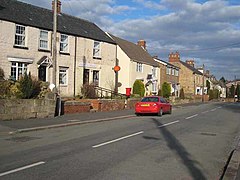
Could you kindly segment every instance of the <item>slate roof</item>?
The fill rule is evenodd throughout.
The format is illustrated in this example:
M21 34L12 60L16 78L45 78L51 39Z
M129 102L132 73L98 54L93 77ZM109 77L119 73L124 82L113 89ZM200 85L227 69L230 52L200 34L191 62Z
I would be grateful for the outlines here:
M202 73L195 68L185 62L181 61L180 62L180 63L192 71L196 74L203 75Z
M53 31L53 14L52 10L42 8L21 2L14 0L0 0L0 20L3 20L21 24L22 25L30 26ZM58 32L76 36L83 37L115 44L115 42L103 31L99 27L93 23L82 19L62 13L58 15Z
M154 60L150 54L140 46L128 41L115 36L111 34L110 35L113 39L126 54L130 59L136 62L137 62L141 63L146 64L157 67L160 65L155 61Z

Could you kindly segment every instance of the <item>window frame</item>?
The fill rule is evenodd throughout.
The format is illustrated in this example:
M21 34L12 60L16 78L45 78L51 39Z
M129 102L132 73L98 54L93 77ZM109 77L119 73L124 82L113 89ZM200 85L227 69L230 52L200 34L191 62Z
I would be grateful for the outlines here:
M14 46L21 47L26 47L26 26L18 24L16 24L15 27L15 35L14 42ZM17 32L19 29L20 32ZM18 30L18 26L20 28L20 30L19 28ZM21 29L22 27L24 30ZM23 32L21 33L20 33L21 31ZM22 41L21 42L21 43L18 42Z
M99 82L100 72L99 70L93 70L93 82L95 86L99 86ZM96 77L98 78L95 78Z
M136 72L143 72L143 64L139 62L137 62L136 67Z
M68 67L59 67L59 85L62 86L67 86L68 84ZM65 79L65 83L64 81ZM66 76L63 76L64 75Z
M49 32L46 30L40 29L39 34L39 49L42 50L49 50L49 38L48 35L49 37ZM41 34L42 32L47 33L47 36L45 37L41 37ZM48 47L43 47L41 46L41 42L45 42L47 46Z
M15 80L19 80L21 75L25 75L23 74L28 71L28 63L23 62L19 62L13 61L15 62L11 62L11 79Z
M101 59L101 42L99 41L94 41L93 46L93 58L100 59Z
M60 52L64 53L68 53L69 51L69 36L65 34L60 34L60 45L59 49L60 47ZM61 37L66 37L66 39L62 40L64 39Z

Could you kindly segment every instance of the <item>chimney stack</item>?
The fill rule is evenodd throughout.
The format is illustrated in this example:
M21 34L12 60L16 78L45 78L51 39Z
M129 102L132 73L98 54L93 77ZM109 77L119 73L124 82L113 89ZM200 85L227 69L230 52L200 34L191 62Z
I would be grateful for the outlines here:
M176 53L171 52L169 55L169 62L180 62L180 55L177 51Z
M145 51L146 49L146 41L144 40L139 40L137 44L137 45L141 46Z
M57 0L57 14L60 14L61 12L61 1L59 0ZM52 2L52 10L54 13L54 0Z
M194 60L186 60L186 63L193 67L194 67Z

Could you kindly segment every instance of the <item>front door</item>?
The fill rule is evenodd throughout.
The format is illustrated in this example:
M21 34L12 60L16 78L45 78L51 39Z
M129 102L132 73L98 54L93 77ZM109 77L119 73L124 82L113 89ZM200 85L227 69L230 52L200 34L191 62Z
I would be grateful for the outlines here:
M38 70L38 78L39 80L47 82L46 81L46 66L40 66Z

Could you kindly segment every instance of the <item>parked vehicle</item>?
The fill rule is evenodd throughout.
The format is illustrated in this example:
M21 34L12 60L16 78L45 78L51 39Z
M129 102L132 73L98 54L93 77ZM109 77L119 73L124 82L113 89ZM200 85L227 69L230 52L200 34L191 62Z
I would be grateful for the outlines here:
M140 102L136 103L135 108L135 114L138 115L145 114L149 114L153 113L159 115L157 116L161 116L165 113L167 113L171 114L172 112L172 106L165 98L158 96L147 96L143 98L142 99Z

